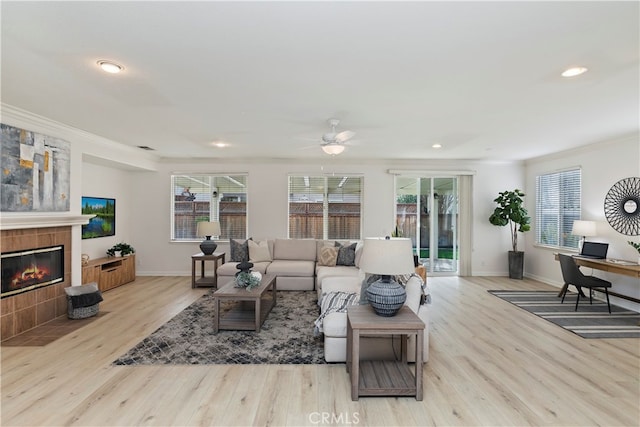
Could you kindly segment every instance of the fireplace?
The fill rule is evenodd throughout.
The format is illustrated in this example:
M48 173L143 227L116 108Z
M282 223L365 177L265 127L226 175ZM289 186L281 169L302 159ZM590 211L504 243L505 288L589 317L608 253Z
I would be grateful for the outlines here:
M1 298L18 294L64 281L64 245L47 247L4 253L1 256Z

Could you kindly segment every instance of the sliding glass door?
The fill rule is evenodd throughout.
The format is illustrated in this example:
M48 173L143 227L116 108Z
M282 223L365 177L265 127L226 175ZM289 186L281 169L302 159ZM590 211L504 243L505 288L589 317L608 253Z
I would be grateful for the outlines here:
M459 251L458 234L458 177L412 177L396 176L396 223L399 233L404 237L411 238L415 252L429 273L437 273L458 274Z

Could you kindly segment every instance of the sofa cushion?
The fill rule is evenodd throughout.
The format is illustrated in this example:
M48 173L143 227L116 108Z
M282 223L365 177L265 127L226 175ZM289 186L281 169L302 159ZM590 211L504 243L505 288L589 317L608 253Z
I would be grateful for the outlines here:
M318 290L323 289L324 287L324 282L327 278L336 277L359 277L362 273L357 267L339 266L332 267L317 265L316 268L316 286Z
M276 239L274 246L273 260L302 260L315 262L316 258L316 241L311 239Z
M287 260L275 259L267 266L267 273L276 275L277 276L302 277L314 277L315 261L295 260Z
M249 240L248 243L249 257L249 261L253 263L264 262L268 262L272 261L271 253L270 252L268 242L265 240L258 242L252 241L254 240Z
M230 239L230 261L235 262L245 262L249 261L249 255L248 240L243 241L232 239Z
M357 243L353 243L348 245L343 245L337 241L334 246L338 248L338 255L336 265L349 266L355 266L355 252Z
M338 249L334 247L328 246L324 246L320 248L318 256L318 265L320 266L335 267L336 265L338 253Z

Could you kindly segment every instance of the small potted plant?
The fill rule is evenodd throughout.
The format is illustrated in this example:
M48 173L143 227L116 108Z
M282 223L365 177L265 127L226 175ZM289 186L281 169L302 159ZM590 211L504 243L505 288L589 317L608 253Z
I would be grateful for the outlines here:
M126 256L135 253L135 249L130 245L126 243L122 242L116 244L106 251L107 255L111 257L118 256Z
M256 287L260 285L261 281L261 277L260 273L247 271L241 271L236 274L234 281L235 281L235 287L244 288L249 291Z

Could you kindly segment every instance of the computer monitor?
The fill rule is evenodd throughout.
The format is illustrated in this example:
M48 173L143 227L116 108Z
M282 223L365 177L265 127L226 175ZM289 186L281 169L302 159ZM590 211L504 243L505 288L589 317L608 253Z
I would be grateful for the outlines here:
M606 259L609 243L591 242L587 242L586 240L583 244L582 250L580 256L589 258L600 259Z

